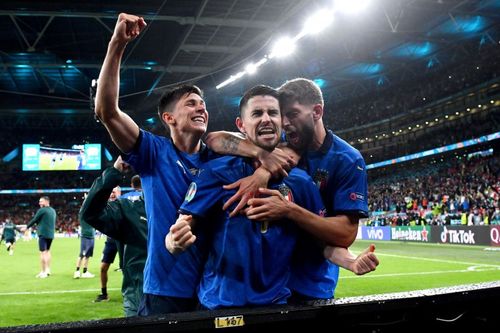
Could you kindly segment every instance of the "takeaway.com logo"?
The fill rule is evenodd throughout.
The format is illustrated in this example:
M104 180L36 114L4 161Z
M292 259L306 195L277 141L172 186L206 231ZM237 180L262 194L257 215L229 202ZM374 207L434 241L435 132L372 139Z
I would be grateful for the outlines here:
M490 231L490 236L492 243L492 245L499 246L500 246L500 227L492 227Z

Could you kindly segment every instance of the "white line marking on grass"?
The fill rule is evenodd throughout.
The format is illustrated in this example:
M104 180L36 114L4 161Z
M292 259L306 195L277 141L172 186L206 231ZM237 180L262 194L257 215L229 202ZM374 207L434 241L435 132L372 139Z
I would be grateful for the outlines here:
M388 256L393 257L410 259L427 261L440 262L448 263L465 265L472 266L488 266L500 268L500 265L496 265L480 263L476 263L457 261L441 259L437 259L421 257L405 256L402 255L388 254L377 252L376 253L377 256Z
M19 295L31 295L52 294L61 294L70 293L91 292L99 292L102 290L98 289L85 289L81 290L64 290L44 291L24 292L12 292L0 293L0 296ZM113 291L120 290L120 288L108 288L109 291Z
M393 277L400 276L423 275L443 274L452 273L462 273L481 272L487 270L485 269L481 270L477 269L479 267L470 267L463 270L452 270L440 271L418 272L401 273L381 274L368 274L360 276L356 275L350 276L345 276L338 278L341 279L365 278L370 278ZM490 267L490 270L495 269L494 267ZM500 270L500 267L496 267L496 268ZM489 265L492 266L494 265Z

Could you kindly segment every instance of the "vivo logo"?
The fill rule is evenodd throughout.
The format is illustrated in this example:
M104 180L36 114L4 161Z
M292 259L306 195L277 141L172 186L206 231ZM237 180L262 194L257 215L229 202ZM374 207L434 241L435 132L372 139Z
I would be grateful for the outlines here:
M374 239L383 240L384 238L384 234L382 230L380 229L371 229L367 231L367 232L369 239Z

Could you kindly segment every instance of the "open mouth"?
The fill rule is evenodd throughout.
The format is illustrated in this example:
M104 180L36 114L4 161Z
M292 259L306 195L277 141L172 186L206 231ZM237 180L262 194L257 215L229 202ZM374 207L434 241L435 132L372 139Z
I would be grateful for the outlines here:
M295 132L286 132L287 141L290 143L295 145L298 144L299 140L299 135Z
M193 117L192 120L194 122L198 123L205 124L205 118L201 116L195 116L197 117Z
M276 132L275 128L271 127L262 127L257 131L257 135L267 138L265 137L275 137Z

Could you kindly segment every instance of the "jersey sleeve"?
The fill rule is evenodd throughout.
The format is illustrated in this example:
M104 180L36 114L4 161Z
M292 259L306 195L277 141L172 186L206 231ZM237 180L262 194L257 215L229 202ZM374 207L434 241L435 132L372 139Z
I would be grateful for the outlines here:
M183 203L180 208L179 213L201 217L206 217L211 208L222 202L223 190L221 180L215 176L210 167L207 167L198 175L190 185L188 189Z
M365 163L362 157L345 164L338 172L337 180L333 185L335 192L333 196L333 210L334 214L349 213L355 213L362 217L367 217L368 213L367 196L368 196L367 187L367 176Z
M154 166L158 149L157 148L159 144L158 140L153 134L146 131L140 129L140 133L138 139L138 141L135 147L130 154L123 154L124 161L128 163L133 166L135 170L139 173L146 173L154 168ZM170 150L166 152L161 152L164 153L169 154Z

